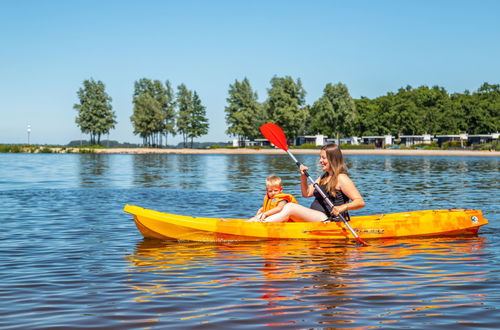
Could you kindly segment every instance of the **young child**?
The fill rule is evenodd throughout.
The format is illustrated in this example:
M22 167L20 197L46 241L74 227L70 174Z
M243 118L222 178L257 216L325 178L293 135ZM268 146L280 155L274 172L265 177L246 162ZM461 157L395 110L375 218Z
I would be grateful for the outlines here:
M263 221L267 217L280 212L287 203L297 203L297 202L293 195L289 194L283 193L283 189L281 185L281 178L274 175L272 175L266 178L266 195L264 199L262 207L258 210L255 216L248 220L250 222Z

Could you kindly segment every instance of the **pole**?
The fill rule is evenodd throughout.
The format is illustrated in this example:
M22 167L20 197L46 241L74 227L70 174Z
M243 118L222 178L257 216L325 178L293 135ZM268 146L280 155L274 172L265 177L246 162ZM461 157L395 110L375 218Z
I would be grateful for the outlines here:
M30 140L31 126L29 123L27 126L28 143L29 146L30 144Z

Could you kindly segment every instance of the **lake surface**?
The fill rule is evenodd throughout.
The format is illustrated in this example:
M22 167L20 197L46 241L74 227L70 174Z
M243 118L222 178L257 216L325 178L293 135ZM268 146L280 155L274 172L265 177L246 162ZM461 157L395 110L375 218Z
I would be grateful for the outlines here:
M336 328L427 329L496 329L500 323L500 229L498 208L500 204L500 158L381 156L346 156L350 175L365 198L367 206L351 214L359 215L442 208L479 208L490 222L477 236L467 237L390 240L374 242L367 248L351 243L296 241L269 241L245 243L203 243L145 240L136 229L131 216L122 211L127 203L167 212L196 216L249 217L258 209L262 200L265 176L273 173L282 176L286 192L300 195L297 169L288 156L252 155L128 155L64 154L0 154L0 216L3 226L0 235L0 329L50 328L183 329L197 328L252 329L267 326L274 329ZM319 175L318 156L298 156L314 176ZM309 205L311 200L299 198L300 204Z

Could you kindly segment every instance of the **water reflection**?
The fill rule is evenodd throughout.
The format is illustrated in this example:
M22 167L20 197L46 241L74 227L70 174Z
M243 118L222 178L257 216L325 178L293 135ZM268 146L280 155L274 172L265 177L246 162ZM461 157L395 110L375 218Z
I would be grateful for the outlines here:
M436 315L451 316L449 312L459 305L465 314L456 321L467 321L469 315L476 312L489 297L476 292L487 278L483 250L486 240L477 236L459 240L444 238L429 240L405 240L389 241L363 248L350 245L305 241L272 241L231 244L208 244L146 240L139 242L134 253L126 256L129 262L129 287L135 294L136 303L155 305L166 300L173 305L187 299L194 301L199 297L204 303L187 309L171 311L169 322L184 322L195 319L199 322L209 322L214 316L231 326L231 314L249 318L248 325L293 324L300 322L300 314L307 313L312 321L304 326L318 326L326 324L343 323L361 326L375 318L380 322L396 323L403 327L410 325L408 318ZM370 314L371 310L377 310L377 314Z
M163 187L168 188L173 187L178 183L174 176L176 172L176 155L141 154L143 155L133 155L133 185L139 187Z
M499 169L499 160L494 158L406 157L347 156L346 160L350 175L366 201L366 207L355 212L355 215L401 212L412 210L447 208L480 208L487 212L500 203L497 192L500 180ZM274 156L260 155L104 155L88 154L78 156L78 182L80 187L107 187L114 185L137 188L154 187L204 192L211 191L234 193L248 193L245 199L254 199L260 203L263 194L265 178L271 174L277 174L282 178L285 191L295 195L301 204L309 205L311 201L301 198L298 172L296 166L287 155ZM298 155L299 161L309 166L311 177L318 177L321 173L317 155ZM244 214L254 213L254 209L238 212ZM71 177L64 180L71 181Z
M249 155L230 155L226 162L224 171L228 185L231 190L239 192L255 191L255 184L250 185L249 183L253 182L260 186L263 181L262 174L263 170L262 166L262 162L265 156Z
M80 180L79 183L81 188L100 188L108 186L110 184L106 181L109 175L110 164L109 166L110 159L110 155L92 154L81 154L78 159L79 161L79 176Z

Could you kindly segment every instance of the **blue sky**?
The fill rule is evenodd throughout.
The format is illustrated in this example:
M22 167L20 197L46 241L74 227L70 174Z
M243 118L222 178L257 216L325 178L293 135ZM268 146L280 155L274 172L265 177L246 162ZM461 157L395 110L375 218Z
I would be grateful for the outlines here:
M117 116L118 125L110 134L110 139L126 142L141 142L134 134L129 118L133 109L131 101L134 81L143 78L169 80L174 87L184 82L189 89L197 91L209 116L210 132L197 141L226 141L225 108L229 84L247 77L259 96L259 101L265 101L272 76L290 76L301 79L310 105L320 97L325 84L341 82L347 85L353 97L377 97L404 86L440 85L452 93L478 89L483 82L500 83L500 1L491 0L471 1L420 0L416 1L292 1L237 1L152 0L60 1L0 1L0 143L27 143L27 124L32 126L30 142L38 144L64 144L84 137L74 122L76 115L73 104L78 102L76 94L84 79L103 80ZM180 143L180 137L169 137L169 143Z

